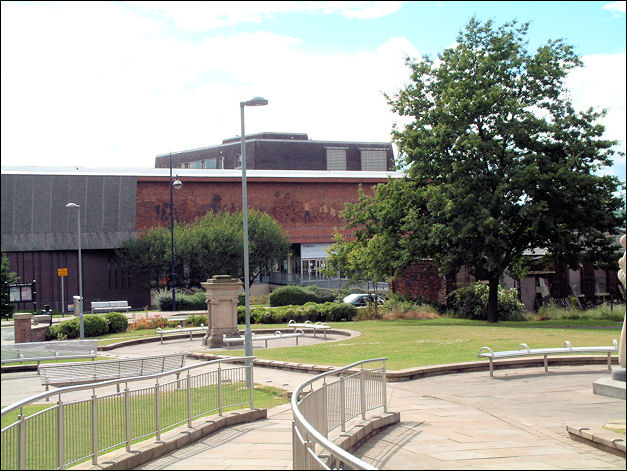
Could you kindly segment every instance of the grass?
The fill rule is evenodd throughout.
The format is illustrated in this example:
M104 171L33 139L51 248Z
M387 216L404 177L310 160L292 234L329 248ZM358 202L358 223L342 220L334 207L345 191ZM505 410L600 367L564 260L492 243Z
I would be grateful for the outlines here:
M254 349L254 355L258 358L335 366L343 366L366 358L387 357L387 368L393 370L429 365L476 361L478 349L488 345L495 350L513 350L521 343L527 343L531 348L563 346L564 340L569 340L574 346L611 345L613 339L619 339L621 324L613 321L562 320L515 322L503 322L488 325L485 321L445 318L414 320L383 320L331 323L334 328L343 328L360 331L361 336L341 341L304 346L261 349ZM242 350L231 350L232 355L242 355Z

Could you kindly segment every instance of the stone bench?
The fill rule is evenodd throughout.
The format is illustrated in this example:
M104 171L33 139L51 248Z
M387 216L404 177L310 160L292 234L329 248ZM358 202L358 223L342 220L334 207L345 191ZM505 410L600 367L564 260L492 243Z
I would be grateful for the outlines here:
M161 355L123 359L88 362L78 362L50 365L41 365L40 370L41 385L46 386L46 392L50 386L57 387L97 382L116 379L145 376L182 368L185 362L186 353L177 353Z
M155 331L156 334L160 335L160 343L163 344L164 335L180 334L182 333L189 332L189 339L191 342L193 332L205 331L208 329L202 323L200 327L194 327L184 328L180 326L176 329L164 330L158 327Z
M601 346L579 347L573 347L569 341L564 341L564 347L531 349L527 344L523 343L519 345L518 350L502 351L494 351L489 347L482 347L478 352L477 357L482 358L489 358L490 362L490 376L493 377L494 365L494 360L498 359L518 357L540 355L544 356L544 364L545 372L548 372L548 355L561 354L584 353L600 353L607 354L608 369L611 371L611 353L618 353L618 348L617 341L613 339L613 346Z
M37 362L37 368L39 372L41 361L90 358L93 360L97 355L97 340L71 340L67 341L32 342L12 344L2 344L1 351L1 363L19 363L33 361Z
M299 328L304 331L309 329L313 331L314 337L318 331L323 331L325 340L326 338L326 334L328 329L332 328L327 324L319 322L313 323L308 320L303 323L297 323L293 320L288 321L288 328L293 328L294 333L298 327Z
M132 307L128 305L128 301L95 301L91 303L91 309L92 313L103 312L129 311Z
M257 335L254 333L252 333L252 341L265 341L265 348L268 348L268 340L275 340L289 338L295 338L296 344L298 346L298 338L304 336L304 332L300 329L296 329L301 331L300 332L284 333L277 331L272 335ZM238 343L244 343L244 337L226 337L226 334L223 334L223 343L227 345L227 349L230 349L231 344Z

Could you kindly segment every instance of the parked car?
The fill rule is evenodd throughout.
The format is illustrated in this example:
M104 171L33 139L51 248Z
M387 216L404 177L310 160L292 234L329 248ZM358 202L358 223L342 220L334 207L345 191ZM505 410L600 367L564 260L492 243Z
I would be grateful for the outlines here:
M370 302L375 302L378 304L383 304L385 300L382 296L373 294L361 293L354 293L356 294L351 294L347 296L343 299L343 302L351 304L355 306L366 306L370 297Z

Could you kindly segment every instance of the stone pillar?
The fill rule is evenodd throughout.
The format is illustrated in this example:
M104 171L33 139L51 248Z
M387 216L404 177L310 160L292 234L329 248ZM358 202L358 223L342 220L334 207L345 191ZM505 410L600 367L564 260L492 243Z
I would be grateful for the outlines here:
M619 347L619 361L620 367L613 370L612 375L613 379L621 381L626 381L626 330L627 312L626 312L621 333ZM624 234L620 240L623 250L623 254L619 261L619 267L618 278L625 289L627 287L626 278L626 255L625 251L626 247L626 237Z
M32 342L31 325L33 313L13 313L14 327L14 342L19 343Z
M237 325L237 313L238 295L242 290L242 283L238 279L225 275L215 275L200 285L205 289L208 311L208 329L202 343L211 348L224 347L223 338L224 333L228 337L240 337Z

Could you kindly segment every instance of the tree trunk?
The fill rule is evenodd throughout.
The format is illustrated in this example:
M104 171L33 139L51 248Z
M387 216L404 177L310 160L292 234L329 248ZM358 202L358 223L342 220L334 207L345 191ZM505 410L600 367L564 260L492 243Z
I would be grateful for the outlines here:
M499 280L499 276L492 276L489 280L489 291L487 311L487 322L498 322L497 311L498 290Z

